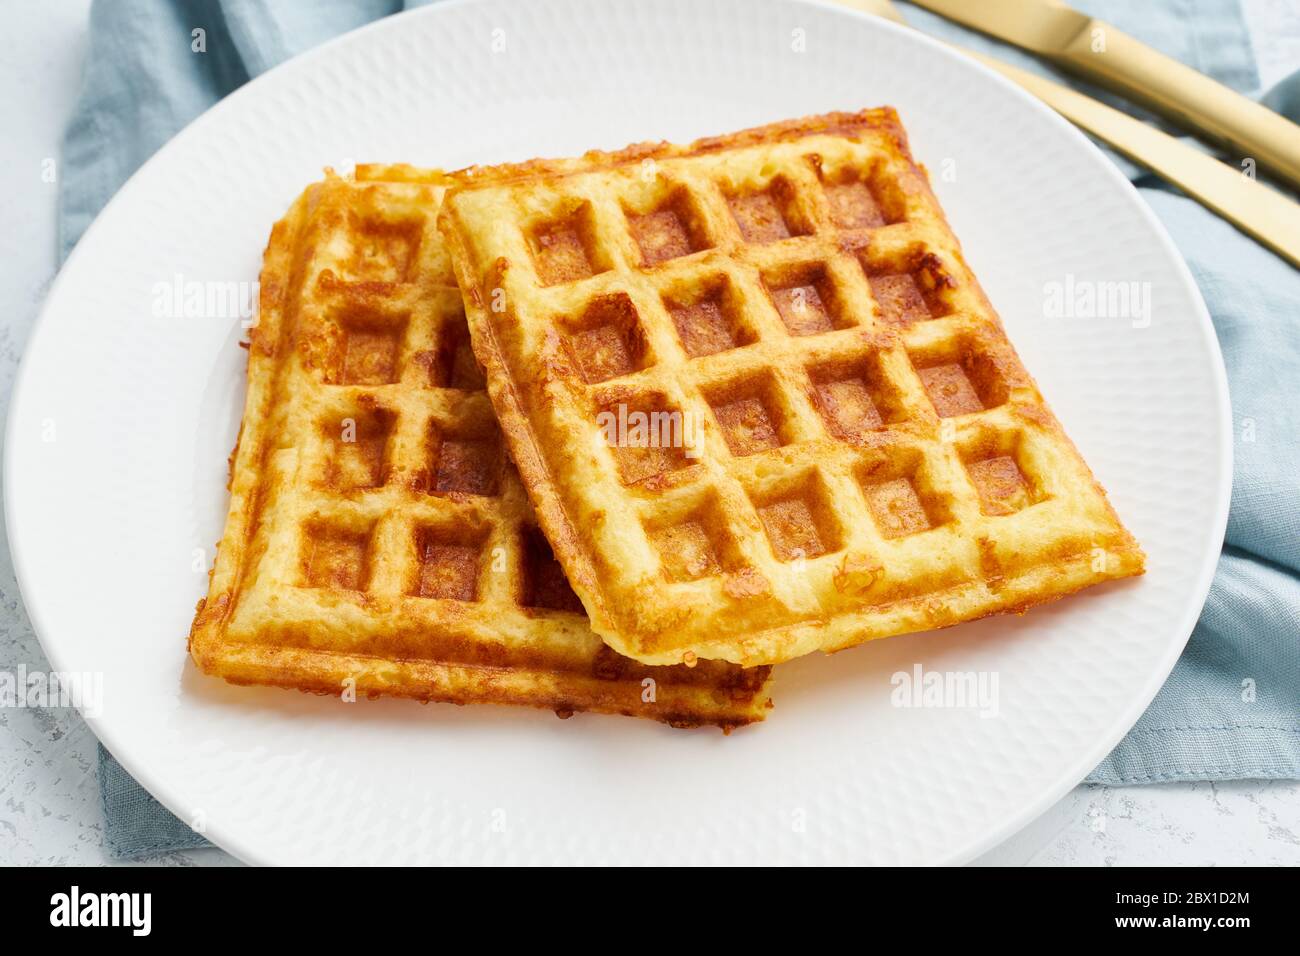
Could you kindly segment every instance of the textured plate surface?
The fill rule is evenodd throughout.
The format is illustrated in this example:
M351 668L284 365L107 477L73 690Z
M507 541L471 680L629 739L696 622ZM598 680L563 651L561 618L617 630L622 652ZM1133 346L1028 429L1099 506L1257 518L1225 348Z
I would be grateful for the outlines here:
M265 862L936 862L965 860L1030 820L1096 764L1149 703L1185 642L1208 588L1226 516L1230 466L1226 383L1204 305L1170 241L1125 181L1078 133L1004 82L925 39L863 16L789 0L452 2L375 24L297 60L240 90L179 135L122 190L69 259L32 337L12 403L6 454L6 508L19 579L31 617L56 670L104 673L103 711L91 725L124 765L168 806L243 859ZM220 306L218 288L255 279L269 226L323 166L384 159L445 166L563 154L661 136L679 141L794 116L884 103L897 106L967 255L1028 367L1149 557L1149 574L1028 614L801 660L777 669L769 722L725 737L592 716L562 722L543 712L310 698L269 689L232 688L194 673L183 640L222 526L226 458L238 427L244 363L237 310ZM923 671L981 674L997 705L981 708L893 706L893 674ZM1117 301L1108 283L1128 283L1138 305L1112 317L1085 318L1087 289ZM186 282L214 300L186 310Z

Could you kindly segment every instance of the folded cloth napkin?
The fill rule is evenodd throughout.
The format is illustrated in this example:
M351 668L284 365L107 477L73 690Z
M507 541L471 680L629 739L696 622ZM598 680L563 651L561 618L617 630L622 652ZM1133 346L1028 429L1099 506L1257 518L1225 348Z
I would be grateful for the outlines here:
M1294 320L1300 309L1300 274L1207 211L1125 161L1114 157L1168 228L1189 263L1211 310L1227 364L1236 430L1233 504L1223 556L1200 622L1163 690L1126 738L1087 779L1102 783L1300 777L1300 507L1300 338ZM60 221L61 250L66 255L103 205L139 165L188 122L248 79L332 36L421 2L414 0L331 0L310 4L269 0L95 0L83 92L64 139ZM1237 0L1155 0L1143 4L1076 0L1076 5L1246 94L1259 93L1254 56ZM202 837L167 812L101 750L100 779L109 851L125 857L206 845ZM990 52L1039 73L1056 75L1032 58L909 6L909 22L930 34ZM1265 103L1300 121L1300 71L1268 94ZM1104 91L1084 87L1089 93L1150 119Z

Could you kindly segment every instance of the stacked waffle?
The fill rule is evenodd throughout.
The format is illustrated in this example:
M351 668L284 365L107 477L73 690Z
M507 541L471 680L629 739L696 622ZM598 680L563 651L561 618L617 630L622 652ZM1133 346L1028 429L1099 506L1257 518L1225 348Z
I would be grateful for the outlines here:
M646 716L677 725L735 726L763 719L770 665L810 652L1025 608L1143 568L1142 553L1036 389L969 269L892 109L821 116L678 146L659 145L451 173L374 165L310 186L272 233L264 262L259 323L251 333L247 405L231 472L231 504L208 596L200 603L189 645L200 668L236 682L462 702L490 701Z

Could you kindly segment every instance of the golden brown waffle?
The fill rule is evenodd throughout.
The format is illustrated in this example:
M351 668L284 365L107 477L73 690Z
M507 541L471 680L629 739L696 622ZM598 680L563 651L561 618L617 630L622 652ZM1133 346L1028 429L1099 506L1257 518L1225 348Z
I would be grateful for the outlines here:
M434 219L445 187L440 173L401 167L361 167L356 182L333 177L308 189L271 233L261 279L261 316L251 335L246 411L232 464L230 508L207 598L200 603L189 642L199 668L237 683L273 684L322 693L389 694L426 700L527 704L567 713L588 710L643 716L682 726L712 724L728 728L764 718L768 668L745 670L719 661L708 667L648 667L611 652L592 631L534 519L523 488L507 458L469 343L461 302Z
M892 108L782 123L685 146L646 145L574 159L465 170L457 175L441 216L492 400L543 527L601 636L620 653L657 665L710 657L753 665L1031 606L1104 580L1142 572L1143 555L1041 397L966 263Z

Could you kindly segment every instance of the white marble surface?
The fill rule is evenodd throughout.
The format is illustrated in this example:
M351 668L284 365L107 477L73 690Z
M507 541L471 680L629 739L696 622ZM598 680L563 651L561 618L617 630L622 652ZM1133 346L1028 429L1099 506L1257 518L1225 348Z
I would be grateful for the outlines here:
M1228 784L1177 784L1123 788L1079 786L1019 833L978 860L987 865L1219 865L1300 864L1300 783L1248 781ZM0 149L0 220L7 225L0 233L0 413L4 414L23 345L56 269L57 186L41 181L42 162L58 156L61 131L77 94L87 35L89 0L34 3L29 0L0 0L3 30L0 39L0 129L6 130ZM95 769L95 736L74 711L0 709L0 864L107 864ZM1266 86L1300 65L1300 11L1295 0L1244 0ZM20 603L6 541L0 544L0 670L48 668ZM221 850L167 854L144 862L165 865L224 865L235 861Z

